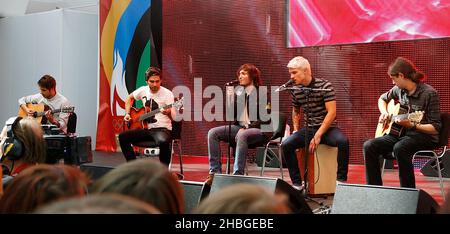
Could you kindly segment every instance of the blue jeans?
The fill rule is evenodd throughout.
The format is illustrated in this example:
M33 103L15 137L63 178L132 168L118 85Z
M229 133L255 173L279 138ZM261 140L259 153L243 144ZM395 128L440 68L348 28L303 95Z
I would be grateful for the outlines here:
M381 169L380 162L380 155L385 155L392 152L398 163L399 175L400 183L401 187L415 188L415 182L414 169L412 159L414 153L420 150L426 150L435 148L437 143L433 143L428 135L424 134L414 134L414 136L409 136L408 133L404 136L399 138L391 135L387 135L372 139L366 141L363 146L363 152L365 161L366 177L366 182L370 185L382 185Z
M243 129L242 131L238 131L243 127L236 125L231 125L230 137L231 141L236 142L235 156L233 174L238 175L243 175L244 173L245 166L248 149L248 146L251 144L264 143L265 138L260 129L256 128ZM230 126L226 125L213 128L208 131L208 152L210 169L209 172L211 174L218 173L222 173L221 166L220 145L220 141L228 142L228 130Z
M349 143L348 139L342 132L339 128L335 127L331 127L322 137L320 143L332 146L338 148L337 163L338 161L337 178L338 180L345 181L347 180L348 167L349 155ZM304 148L305 144L305 128L303 128L298 131L294 133L285 140L281 145L284 157L289 170L290 177L293 184L301 184L302 180L300 175L300 171L296 154L296 149L300 148ZM317 132L318 128L308 128L307 147L309 147L309 144L315 133Z

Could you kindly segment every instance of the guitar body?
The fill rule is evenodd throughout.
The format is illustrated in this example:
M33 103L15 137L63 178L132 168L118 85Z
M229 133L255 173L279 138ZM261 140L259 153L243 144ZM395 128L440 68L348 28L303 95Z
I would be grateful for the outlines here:
M165 106L161 108L152 110L150 112L150 107L146 106L145 106L139 109L132 107L130 109L130 117L131 117L130 121L126 122L124 122L125 130L142 129L142 128L147 129L149 123L154 123L158 120L155 119L155 115L165 109L167 109L173 107L179 109L183 104L183 98L184 100L183 96L181 99L171 104Z
M25 105L28 106L26 107L34 111L33 117L40 123L45 125L48 121L45 115L45 114L49 109L50 111L50 107L42 103L36 104L29 103ZM74 111L74 107L72 106L65 106L58 109L51 110L51 114L60 113L73 113ZM21 117L23 118L29 115L26 113L23 109L19 107L18 115L16 116Z
M35 104L30 103L26 104L27 107L28 108L34 111L35 113L42 112L46 111L46 107L48 109L45 104L41 103L39 104ZM23 110L23 109L19 107L19 110L17 116L23 118L29 115ZM41 123L43 122L43 117L46 117L44 116L34 116L37 122ZM47 120L45 119L44 119L45 122Z
M389 134L397 136L400 136L402 132L402 126L398 125L393 122L393 117L397 115L407 113L407 112L408 111L401 107L400 103L395 104L395 100L391 100L388 104L387 108L389 116L388 117L386 121L379 123L378 123L376 132L375 137L380 137Z
M408 118L412 121L420 122L421 118L422 120L423 113L416 113L411 115L411 117L410 118L408 114L409 110L408 108L403 106L399 103L395 104L395 100L391 100L388 104L387 109L389 115L386 121L378 123L375 135L375 137L380 137L385 135L388 134L399 137L399 136L403 135L404 131L404 127L400 125L395 123L394 119L398 116L406 116L406 118ZM416 117L417 114L419 114L419 117Z
M139 117L142 115L146 113L146 107L139 108L139 109L132 107L130 110L130 115L131 119L127 122L125 122L125 124L126 130L143 129L147 128L147 123L144 121L139 121Z

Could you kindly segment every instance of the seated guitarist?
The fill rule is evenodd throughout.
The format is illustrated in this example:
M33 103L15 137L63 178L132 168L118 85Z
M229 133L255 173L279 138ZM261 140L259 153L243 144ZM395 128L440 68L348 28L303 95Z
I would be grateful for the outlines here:
M45 116L48 122L48 123L56 125L62 132L67 133L67 125L69 117L69 113L63 112L53 113L52 110L60 109L71 106L67 98L62 95L56 91L56 81L51 75L45 75L39 79L38 84L41 93L23 97L18 100L21 109L30 116L34 116L35 110L29 108L26 104L44 104L50 108L45 112Z
M423 111L423 117L419 123L413 122L408 118L394 121L396 124L404 129L404 134L400 135L396 135L392 133L369 140L364 143L363 150L365 160L366 174L366 182L370 185L382 185L379 156L388 154L392 152L398 163L400 183L401 187L415 188L415 179L412 158L413 154L420 150L424 150L433 149L438 142L438 135L441 125L439 109L439 100L438 95L435 89L429 85L422 82L425 78L424 74L417 70L414 64L410 61L399 56L388 68L388 74L395 86L385 93L381 95L378 101L378 107L381 114L379 118L380 123L386 121L389 115L387 108L388 104L392 99L398 102L410 112L419 111Z
M149 121L146 128L135 129L129 130L119 134L119 140L121 148L126 160L128 161L136 159L136 156L132 148L132 144L136 142L149 141L155 141L160 149L160 153L159 157L161 162L168 166L170 162L171 154L170 144L171 142L171 134L172 126L171 121L176 115L174 108L167 108L158 113L154 117L155 121ZM145 74L146 81L148 85L138 88L127 97L125 105L126 114L124 117L124 122L129 122L133 119L130 115L132 101L137 100L144 100L144 103L149 103L152 110L156 108L163 108L163 107L174 103L174 94L169 90L161 86L161 69L154 67L150 67Z

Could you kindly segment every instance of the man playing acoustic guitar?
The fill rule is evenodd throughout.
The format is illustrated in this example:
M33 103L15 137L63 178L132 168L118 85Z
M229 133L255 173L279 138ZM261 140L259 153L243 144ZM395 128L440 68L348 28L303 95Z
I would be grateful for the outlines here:
M388 74L395 86L387 92L381 95L378 101L378 107L381 114L379 118L381 125L392 122L400 128L395 131L391 131L387 134L368 140L364 143L363 150L365 160L366 174L366 182L370 185L382 185L379 156L392 152L398 163L400 183L401 187L415 188L415 179L412 158L414 153L420 150L424 150L433 149L438 142L438 135L441 125L438 94L434 88L429 85L422 82L425 78L424 74L417 70L414 64L410 61L399 56L389 67ZM403 114L389 112L388 103L392 100L396 101L408 114L403 118L397 118L391 115ZM410 116L416 116L416 112L424 114L418 118L410 118ZM382 131L377 130L377 135Z
M62 132L67 133L67 125L69 117L69 112L73 112L73 108L66 97L65 97L56 91L56 80L52 76L48 75L44 75L39 79L38 84L41 93L23 97L18 100L20 106L19 113L19 117L25 117L21 115L36 117L36 113L44 110L44 105L50 109L44 112L40 112L45 116L48 123L55 125L59 128ZM66 111L68 107L70 110Z
M166 88L161 86L161 69L154 67L150 67L145 74L146 81L149 86L144 86L137 89L127 96L125 107L126 114L124 117L125 125L130 126L129 123L136 122L139 120L134 120L131 105L134 100L142 100L144 104L149 106L151 110L162 109L161 111L145 120L140 123L141 127L129 130L119 134L119 140L122 151L126 160L128 161L137 159L132 147L133 143L145 141L154 141L159 146L160 150L159 158L161 162L168 166L170 164L171 152L170 146L171 140L172 120L176 114L175 109L171 106L174 102L174 97L172 92Z

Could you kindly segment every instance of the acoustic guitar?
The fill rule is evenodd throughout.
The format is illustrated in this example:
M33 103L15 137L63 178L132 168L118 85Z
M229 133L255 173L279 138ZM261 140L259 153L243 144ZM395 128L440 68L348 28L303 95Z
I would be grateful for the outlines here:
M180 99L171 104L166 105L164 106L148 112L148 107L136 108L132 107L130 110L130 115L131 119L127 122L125 122L125 124L126 130L148 128L148 124L156 122L156 119L153 117L158 113L159 113L164 110L174 107L178 110L183 106L184 97L181 97Z
M394 122L398 120L408 119L412 122L418 124L422 119L425 111L416 111L408 114L409 108L403 106L398 103L396 105L394 100L392 100L388 103L387 110L389 115L387 119L383 122L379 122L376 130L375 137L380 137L388 134L399 137L403 135L404 131L404 127Z
M42 103L38 104L27 103L29 104L26 104L27 108L28 108L34 111L33 117L40 123L46 123L47 121L45 117L45 114L50 108L46 105ZM73 113L74 111L74 107L72 106L68 106L58 109L50 110L51 114L58 113ZM21 118L28 116L28 112L27 114L23 109L19 107L18 116L19 117L23 117Z

